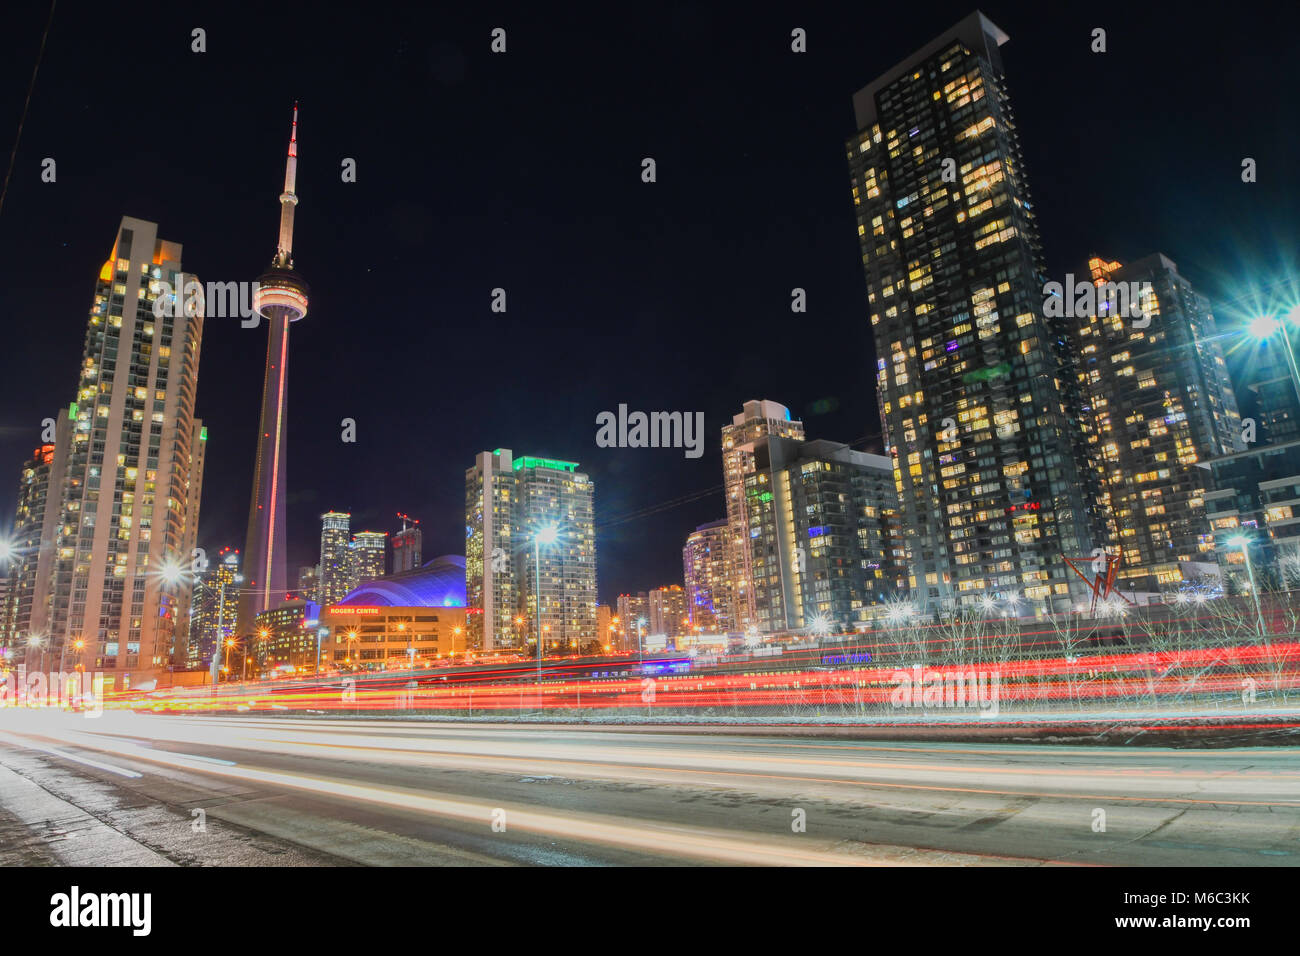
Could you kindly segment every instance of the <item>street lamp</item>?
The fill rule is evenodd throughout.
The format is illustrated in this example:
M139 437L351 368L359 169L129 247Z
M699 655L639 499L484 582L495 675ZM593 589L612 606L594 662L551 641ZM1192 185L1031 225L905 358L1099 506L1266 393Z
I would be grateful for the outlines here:
M316 663L314 676L319 676L321 670L322 642L324 637L329 633L328 628L324 627L317 627L317 644Z
M59 669L59 673L63 674L67 645L67 641L61 642L61 648ZM81 638L74 642L74 647L80 652L85 643Z
M542 544L551 545L558 539L559 535L558 529L553 525L546 525L539 529L534 536L535 563L535 617L538 646L538 684L540 685L542 678L543 641L540 606L540 548Z
M265 656L266 652L266 642L271 634L268 628L261 627L258 632L262 647L261 656ZM248 660L248 655L246 651L245 656L243 673L245 681L247 680Z
M456 636L460 634L462 629L458 626L452 628L452 639L450 659L454 663L455 643Z
M38 669L44 671L44 640L40 635L29 635L28 642L28 648L41 648L40 664Z
M914 615L915 611L911 604L903 603L897 603L890 606L886 614L887 620L891 626L897 626L909 622Z
M1291 344L1288 320L1300 322L1300 306L1292 309L1287 318L1278 319L1268 315L1261 315L1251 320L1247 327L1250 334L1261 341L1269 340L1279 332L1293 385L1297 393L1297 397L1300 398L1300 370Z
M409 669L414 669L414 649L411 642L412 635L408 637L408 645L406 652L408 659ZM401 634L406 632L405 622L398 621L397 626L397 631ZM383 667L387 668L387 662Z
M1261 609L1258 596L1258 592L1253 574L1253 568L1249 552L1250 536L1239 534L1226 541L1229 545L1240 548L1243 556L1247 571L1252 596L1257 618L1257 633L1264 638L1264 632Z
M644 664L643 645L643 629L647 622L644 616L637 618L638 636L638 647L639 663Z
M226 640L226 657L223 669L229 675L229 657L231 648L236 644L236 640L233 637Z

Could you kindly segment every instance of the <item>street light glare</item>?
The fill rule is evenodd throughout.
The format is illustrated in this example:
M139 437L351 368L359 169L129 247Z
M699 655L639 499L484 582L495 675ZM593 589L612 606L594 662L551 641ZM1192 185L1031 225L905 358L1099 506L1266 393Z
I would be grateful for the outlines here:
M548 545L553 543L558 539L559 533L557 528L553 525L547 525L538 530L536 535L536 539L539 544Z
M1237 535L1227 540L1228 544L1235 547L1244 547L1250 543L1249 537L1242 535Z
M1274 334L1278 327L1278 323L1272 316L1260 316L1250 321L1248 325L1248 329L1251 335L1259 339L1266 339Z

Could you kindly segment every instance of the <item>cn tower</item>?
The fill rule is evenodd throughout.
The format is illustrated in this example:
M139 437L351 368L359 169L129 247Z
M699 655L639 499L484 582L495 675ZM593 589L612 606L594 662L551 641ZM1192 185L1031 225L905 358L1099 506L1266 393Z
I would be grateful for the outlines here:
M244 555L244 580L240 595L237 634L242 637L253 631L257 613L276 606L287 590L286 519L287 362L290 324L303 318L307 314L308 286L294 269L292 244L295 207L299 201L295 193L297 150L297 106L295 102L286 166L284 190L279 198L281 206L278 246L268 271L259 277L252 301L255 312L270 323L255 467Z

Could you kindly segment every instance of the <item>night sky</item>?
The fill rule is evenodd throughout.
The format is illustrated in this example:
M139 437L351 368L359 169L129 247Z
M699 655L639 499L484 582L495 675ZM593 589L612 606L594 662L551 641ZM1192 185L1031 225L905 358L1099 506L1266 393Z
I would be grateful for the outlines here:
M123 214L159 222L161 237L184 243L184 266L205 281L255 280L274 253L291 105L301 101L295 265L312 287L310 315L292 328L289 413L290 578L317 558L320 512L350 510L354 529L395 530L399 510L423 519L425 556L464 552L464 472L477 452L495 448L578 461L595 481L600 599L681 580L681 544L695 525L724 516L718 431L748 398L776 399L805 421L809 435L880 450L871 337L843 144L854 130L851 94L971 11L968 3L805 5L557 5L553 16L528 3L460 14L436 10L380 12L377 5L317 5L308 13L266 4L76 6L63 0L55 15L0 219L0 312L8 329L0 353L0 515L11 516L21 463L39 441L40 421L73 399L93 284ZM1214 301L1222 323L1249 289L1299 275L1295 68L1300 15L1295 5L1236 5L1212 18L1170 8L1032 3L981 8L1012 38L1002 49L1051 277L1082 271L1091 251L1125 260L1162 250ZM206 323L196 409L210 429L199 544L243 547L267 334L230 318ZM699 460L672 449L597 449L595 416L622 403L635 410L704 411L708 445ZM0 42L0 144L7 164L49 7L33 2L7 14ZM790 290L807 289L808 315L790 314ZM1107 28L1109 53L1090 53L1090 31ZM789 52L792 28L808 30L808 54ZM1242 157L1258 160L1259 182L1241 183ZM506 28L508 53L490 53L490 31ZM508 313L489 311L492 288L507 290ZM41 159L57 159L57 183L39 181ZM341 183L342 158L357 159L358 183ZM207 29L207 53L190 52L193 27ZM358 442L340 442L342 418L357 420ZM658 183L641 182L641 159L657 160Z

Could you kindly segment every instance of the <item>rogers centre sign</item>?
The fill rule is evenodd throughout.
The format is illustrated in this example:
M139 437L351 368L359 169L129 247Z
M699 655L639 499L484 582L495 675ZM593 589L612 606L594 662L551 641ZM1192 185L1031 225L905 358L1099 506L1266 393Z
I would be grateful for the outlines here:
M326 613L333 615L367 615L378 614L383 609L379 607L363 606L331 606L326 609Z

